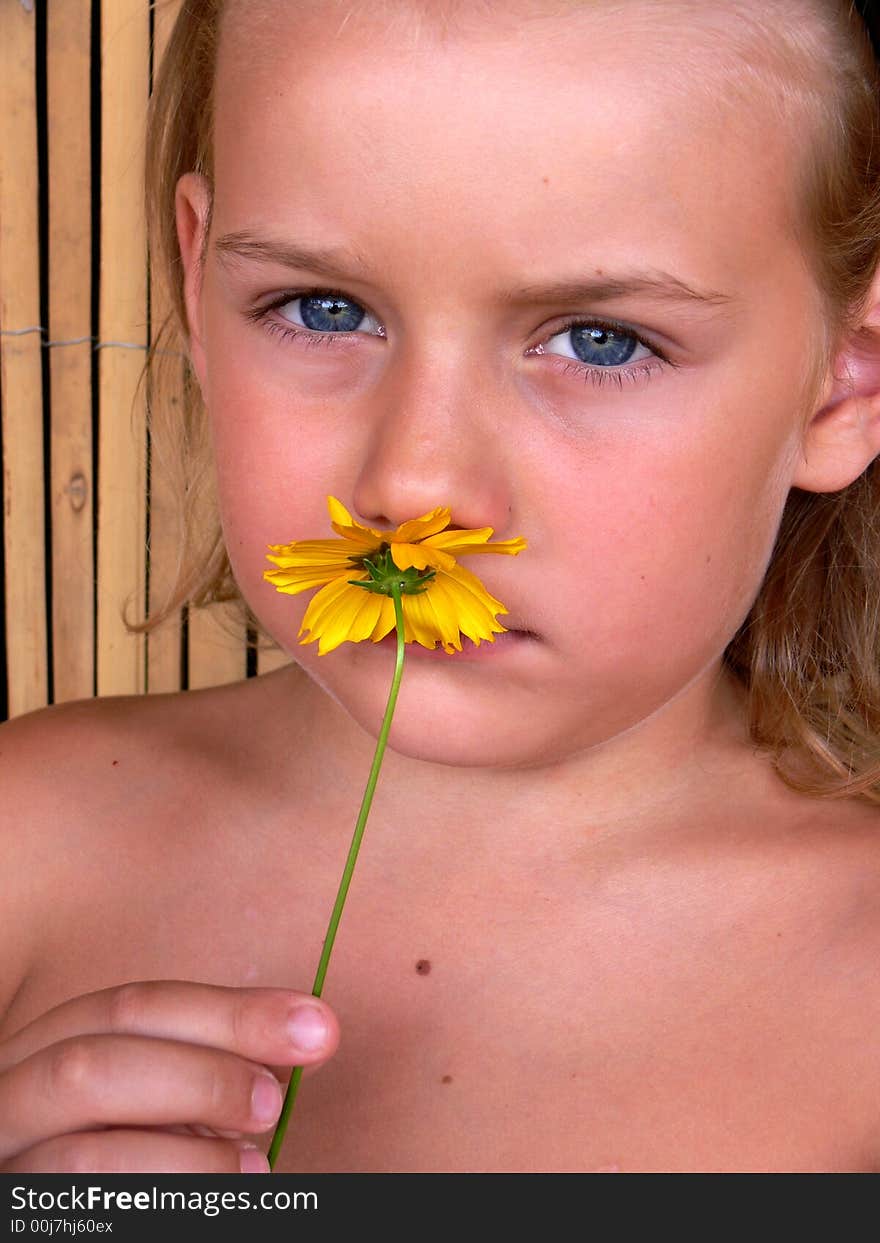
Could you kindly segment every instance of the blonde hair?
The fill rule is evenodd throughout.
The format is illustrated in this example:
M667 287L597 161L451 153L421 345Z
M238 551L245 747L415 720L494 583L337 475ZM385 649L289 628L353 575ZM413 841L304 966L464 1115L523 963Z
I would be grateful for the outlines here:
M749 730L755 745L771 753L778 776L794 791L820 798L854 797L880 804L880 463L876 459L856 481L833 495L790 491L766 575L751 611L724 653L724 662L746 689ZM729 2L763 40L764 60L741 58L742 84L754 87L754 74L765 68L778 100L783 92L807 112L809 141L801 154L796 196L797 230L824 309L824 341L804 390L813 402L839 342L859 328L880 256L880 77L864 27L847 0L793 0L776 6L771 20L740 0ZM166 601L151 601L151 615L140 629L152 629L186 603L199 607L217 600L240 600L220 531L201 391L187 362L186 319L174 211L175 186L183 172L198 171L212 184L212 95L224 0L184 0L156 81L148 120L146 202L153 273L166 281L172 310L154 341L145 370L153 452L176 478L180 505L181 558L175 587Z

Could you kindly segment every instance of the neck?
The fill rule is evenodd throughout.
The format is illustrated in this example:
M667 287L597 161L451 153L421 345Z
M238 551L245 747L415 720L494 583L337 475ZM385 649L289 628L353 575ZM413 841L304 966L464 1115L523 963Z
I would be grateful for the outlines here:
M496 851L503 838L505 853L521 852L524 860L533 859L537 850L558 848L564 837L582 849L584 840L662 827L700 806L711 807L755 769L755 757L745 727L744 690L717 661L653 714L596 746L529 767L459 767L432 763L386 750L371 814L419 829L411 848L454 850L467 843L468 850ZM291 798L302 798L304 776L314 797L317 778L332 785L333 806L351 804L353 824L375 750L375 741L336 701L295 667L272 676L279 695L279 749L298 756L290 771Z

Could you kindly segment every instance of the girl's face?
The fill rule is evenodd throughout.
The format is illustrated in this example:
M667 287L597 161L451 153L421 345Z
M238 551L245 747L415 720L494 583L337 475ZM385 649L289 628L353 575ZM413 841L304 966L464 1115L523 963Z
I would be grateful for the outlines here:
M818 299L791 230L786 190L793 180L789 141L759 103L709 107L683 57L711 76L718 58L689 27L639 4L544 15L540 4L516 15L507 3L447 37L336 7L283 4L235 5L221 40L216 107L216 191L202 283L189 285L194 357L211 416L226 543L240 587L268 631L367 729L378 729L394 663L391 643L346 644L325 658L295 638L310 595L283 597L262 580L267 543L328 537L327 494L336 495L363 523L386 527L447 504L456 527L494 527L496 539L525 535L529 548L519 556L464 561L511 610L501 621L538 637L482 646L476 659L411 652L391 740L400 752L443 763L523 766L574 754L634 728L671 701L713 684L722 652L749 610L767 565L787 492L796 478L804 412L800 390L813 358ZM179 216L184 252L207 208L201 181L192 174L180 183Z

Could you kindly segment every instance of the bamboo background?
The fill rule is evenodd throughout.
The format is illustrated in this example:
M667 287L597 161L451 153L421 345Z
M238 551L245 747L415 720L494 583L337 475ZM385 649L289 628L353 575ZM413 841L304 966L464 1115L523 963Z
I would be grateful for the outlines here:
M152 329L165 315L158 292L150 299L142 193L145 113L152 78L181 0L0 0L0 404L2 408L3 618L2 711L10 717L51 703L88 697L192 689L233 681L278 665L280 653L254 651L217 610L185 610L149 637L126 631L122 609L141 619L150 598L160 600L178 559L173 500L157 462L151 462L143 399L138 383Z

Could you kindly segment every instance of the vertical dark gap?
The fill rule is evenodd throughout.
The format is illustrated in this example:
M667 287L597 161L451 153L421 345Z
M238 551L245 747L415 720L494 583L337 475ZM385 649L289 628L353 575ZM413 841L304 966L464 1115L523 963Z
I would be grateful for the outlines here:
M181 612L181 653L180 684L182 690L189 690L189 684L188 668L189 658L189 605L183 605Z
M48 340L49 311L49 187L48 164L47 31L46 5L35 5L36 110L38 175L38 226L40 269L39 292L39 322L45 329L42 341ZM54 702L54 670L52 556L52 515L50 351L45 347L41 352L44 476L44 518L45 544L44 561L47 634L48 703Z
M101 25L100 0L92 0L90 43L90 135L91 183L91 334L94 341L98 342L100 317L101 135ZM93 349L91 357L92 423L92 551L93 617L95 621L95 640L93 666L93 695L97 694L98 524L99 470L99 350Z
M6 609L5 534L0 539L0 590L3 594L3 606L0 610L0 719L6 720L9 714L8 695L7 650ZM4 484L5 470L0 469L0 514L5 525L5 501ZM0 425L0 460L3 455L2 425ZM0 377L0 402L2 402L2 377Z
M144 397L146 413L145 472L146 477L145 492L146 513L145 518L145 617L149 616L151 605L151 543L152 527L151 520L152 498L152 447L150 409L152 397L150 378L148 374L144 379ZM149 72L148 95L152 94L155 71L155 7L152 1L149 5ZM147 271L146 297L147 331L147 347L149 351L153 341L152 288L149 252L146 257ZM145 635L143 682L144 687L149 691L149 650L151 637L149 632Z
M246 677L251 678L257 676L257 650L258 632L249 626L246 630Z

